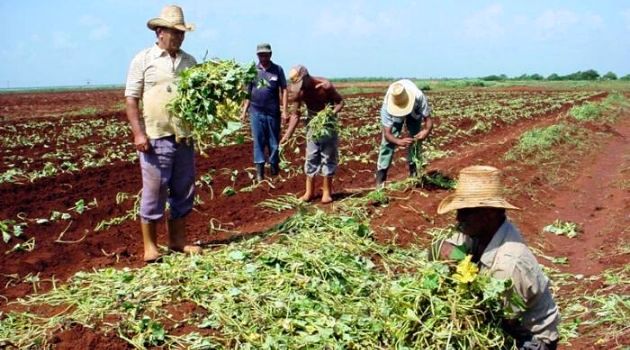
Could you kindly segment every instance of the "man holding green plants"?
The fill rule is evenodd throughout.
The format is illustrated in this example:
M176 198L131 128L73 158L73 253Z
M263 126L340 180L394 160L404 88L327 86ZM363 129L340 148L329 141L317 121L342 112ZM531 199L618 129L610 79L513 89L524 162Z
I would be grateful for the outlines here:
M511 281L513 290L524 301L524 307L508 304L520 317L516 319L503 321L504 330L514 338L520 350L555 350L559 339L558 326L560 319L559 313L550 291L550 282L543 273L534 256L526 245L519 231L506 217L506 209L519 209L503 199L500 170L489 166L470 166L461 170L455 193L443 199L438 208L438 215L457 209L457 221L459 232L441 243L439 253L442 258L452 260L460 260L468 255L472 256L472 261L478 264L481 271L488 273L494 278Z
M376 180L377 187L383 186L387 178L387 173L392 161L393 155L397 146L408 148L408 158L409 174L413 177L417 176L417 168L419 164L420 143L428 137L433 127L432 119L430 115L431 111L427 98L417 86L410 80L402 79L391 84L388 89L380 112L382 129L382 139L379 151ZM403 125L406 125L409 135L401 138Z
M193 31L193 25L185 23L182 8L171 5L163 8L159 17L149 20L147 25L156 35L157 41L155 45L138 53L130 64L125 91L127 116L134 136L134 143L139 157L143 183L140 212L145 262L152 262L161 257L157 245L157 223L164 215L167 200L170 207L170 217L168 221L168 245L171 250L196 254L202 250L199 246L186 245L185 218L193 208L195 171L194 152L190 131L183 127L167 110L167 105L176 95L176 80L181 71L196 64L195 58L180 49L186 31ZM143 103L142 113L138 105L141 99Z
M274 176L279 174L279 146L281 119L286 119L287 99L287 82L282 67L271 61L272 51L269 43L258 44L256 51L259 61L256 67L258 72L257 79L250 83L248 87L250 99L244 101L241 121L244 122L248 112L250 117L250 125L253 139L254 155L254 162L256 166L257 180L261 182L264 178L265 155L264 151L266 147L269 152L270 173Z
M289 76L291 83L290 88L292 107L289 124L280 144L285 144L292 135L299 119L299 115L302 104L306 105L307 113L307 137L305 170L306 176L305 193L299 200L310 201L314 193L314 177L320 172L323 178L321 203L332 203L332 180L337 168L338 156L338 137L336 128L328 128L328 130L314 130L310 122L319 117L324 117L328 123L322 123L321 127L328 127L331 123L336 125L336 117L344 105L343 99L330 81L321 77L312 77L304 66L298 65L290 69ZM320 137L313 137L313 135L324 135Z

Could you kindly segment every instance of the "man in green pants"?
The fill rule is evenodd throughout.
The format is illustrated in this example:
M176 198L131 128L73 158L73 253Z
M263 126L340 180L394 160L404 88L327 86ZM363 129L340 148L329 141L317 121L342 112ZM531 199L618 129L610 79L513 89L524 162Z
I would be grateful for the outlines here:
M387 173L392 161L393 154L397 146L408 148L408 160L410 176L417 176L417 165L415 161L419 156L418 152L421 141L427 138L432 130L433 124L431 116L431 110L426 97L418 87L411 81L407 79L403 79L390 84L381 109L382 138L377 165L377 175L376 179L377 187L383 186L387 178ZM403 124L405 124L409 135L404 137L402 135Z

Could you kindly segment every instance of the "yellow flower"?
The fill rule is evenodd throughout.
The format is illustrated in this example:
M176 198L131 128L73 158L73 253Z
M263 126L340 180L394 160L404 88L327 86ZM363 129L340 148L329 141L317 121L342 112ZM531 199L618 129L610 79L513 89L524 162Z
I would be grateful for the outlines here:
M456 269L456 273L452 277L460 283L469 283L475 280L479 270L478 266L475 263L471 262L472 255L467 255L464 259L459 262Z

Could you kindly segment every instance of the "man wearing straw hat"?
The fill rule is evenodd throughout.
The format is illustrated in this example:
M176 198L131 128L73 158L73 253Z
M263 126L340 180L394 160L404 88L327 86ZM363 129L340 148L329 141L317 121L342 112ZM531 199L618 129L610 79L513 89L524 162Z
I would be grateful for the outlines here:
M143 183L140 207L141 226L144 246L144 260L151 263L160 257L157 245L157 223L164 215L166 201L170 206L170 217L167 222L168 236L168 245L171 250L196 254L202 250L199 246L186 245L185 218L193 208L195 174L194 151L189 132L179 124L177 119L172 118L166 107L176 93L176 79L183 70L196 64L195 58L180 49L186 31L193 31L193 24L185 23L182 9L178 6L171 5L164 7L159 17L148 20L147 27L156 33L156 44L142 51L135 56L130 64L125 91L127 116L134 136L134 143L139 157ZM140 99L143 103L142 113L139 107Z
M410 176L415 177L417 172L418 162L420 143L428 137L432 129L433 123L430 115L431 111L427 98L417 86L410 80L402 79L391 84L388 89L381 110L382 140L379 150L376 181L377 187L383 186L387 178L388 170L391 164L395 148L399 146L408 148L408 164ZM401 138L403 125L406 125L409 135Z
M439 251L442 258L451 259L467 254L472 255L472 261L477 263L482 271L487 271L495 278L511 280L514 290L524 301L526 306L520 315L521 321L504 321L504 330L515 338L519 349L556 349L559 335L557 329L560 318L558 310L550 291L550 282L543 273L536 259L525 243L519 231L506 217L506 209L519 209L503 199L500 170L489 166L471 166L461 170L455 193L443 199L438 208L438 214L443 214L453 210L457 211L456 219L460 233L456 234L442 243Z

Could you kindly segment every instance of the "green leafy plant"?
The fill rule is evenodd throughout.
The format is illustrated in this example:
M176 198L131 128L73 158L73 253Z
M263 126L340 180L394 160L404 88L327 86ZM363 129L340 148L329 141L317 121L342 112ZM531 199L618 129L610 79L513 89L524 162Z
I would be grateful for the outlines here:
M555 222L551 224L544 227L542 232L547 232L552 233L558 235L563 235L569 238L573 238L577 236L580 231L579 225L575 223L567 221L556 220Z
M238 116L241 102L248 96L245 86L257 77L257 72L255 64L241 65L232 60L210 60L189 68L183 71L178 82L178 89L176 98L170 102L168 107L176 117L180 118L184 126L192 131L193 136L201 149L208 147L210 142L217 144L226 136L233 133L241 127Z
M338 132L339 127L336 116L331 105L327 105L324 109L320 111L314 116L310 120L308 124L309 134L309 139L313 140L317 140L334 135Z

